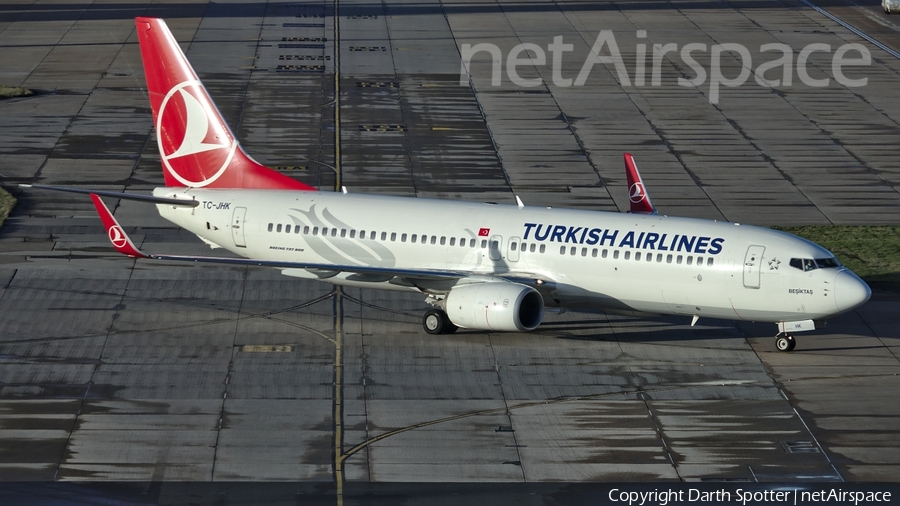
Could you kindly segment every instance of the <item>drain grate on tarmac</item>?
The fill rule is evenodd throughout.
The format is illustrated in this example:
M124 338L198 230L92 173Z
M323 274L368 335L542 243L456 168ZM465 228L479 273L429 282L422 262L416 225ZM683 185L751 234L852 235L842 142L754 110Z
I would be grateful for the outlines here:
M819 453L819 449L815 443L811 441L782 441L780 442L785 452L793 454L810 454Z
M396 81L384 82L372 82L363 81L355 83L358 88L400 88L400 83Z
M359 131L364 132L404 132L408 130L405 125L392 124L390 125L359 125Z
M276 72L313 72L320 73L325 71L325 65L278 65L276 68Z
M283 44L278 44L278 48L283 49L325 49L324 44L318 44L286 43L281 43Z
M282 37L282 42L327 42L327 38L319 37Z
M278 60L287 61L297 60L306 61L330 61L330 56L314 55L280 55Z

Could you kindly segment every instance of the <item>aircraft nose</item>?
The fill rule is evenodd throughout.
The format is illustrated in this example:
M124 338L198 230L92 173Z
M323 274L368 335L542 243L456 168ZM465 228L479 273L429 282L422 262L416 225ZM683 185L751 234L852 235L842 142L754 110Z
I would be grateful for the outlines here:
M850 270L844 269L837 273L835 281L835 303L838 311L843 312L848 311L861 305L867 301L871 295L871 291L870 287Z

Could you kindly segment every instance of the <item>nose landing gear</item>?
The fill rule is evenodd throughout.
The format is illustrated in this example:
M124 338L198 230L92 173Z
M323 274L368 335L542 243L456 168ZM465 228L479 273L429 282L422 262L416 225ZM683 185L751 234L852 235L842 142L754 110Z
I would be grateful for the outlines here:
M796 344L796 340L790 334L786 334L776 336L776 342L775 340L776 349L783 352L790 352L795 348Z

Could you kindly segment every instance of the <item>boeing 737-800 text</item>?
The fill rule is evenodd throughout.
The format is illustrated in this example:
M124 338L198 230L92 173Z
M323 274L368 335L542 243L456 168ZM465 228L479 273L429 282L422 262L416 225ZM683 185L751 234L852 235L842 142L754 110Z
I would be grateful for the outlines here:
M433 307L424 314L423 327L430 334L450 333L459 327L495 331L532 331L540 325L546 308L599 310L634 315L683 315L695 321L702 317L777 323L776 348L787 352L794 348L793 332L812 330L823 320L862 305L870 296L870 288L823 247L792 235L760 227L706 220L659 216L653 207L631 156L624 155L631 203L630 214L532 207L507 205L322 192L261 165L244 153L162 19L137 18L136 23L166 186L154 190L152 196L65 188L52 188L90 194L116 250L137 258L277 267L284 275L329 282L337 285L420 292ZM153 202L163 217L193 233L212 247L228 249L242 258L204 257L144 253L134 245L99 197L104 196Z

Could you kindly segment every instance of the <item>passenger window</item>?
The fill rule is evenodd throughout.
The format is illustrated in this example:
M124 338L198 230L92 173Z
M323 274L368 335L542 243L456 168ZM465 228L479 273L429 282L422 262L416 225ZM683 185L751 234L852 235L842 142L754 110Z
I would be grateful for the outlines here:
M356 230L351 229L350 234L350 238L355 238L356 232ZM365 237L364 232L361 233L361 238L363 238Z
M636 261L640 261L641 259L641 252L636 252L634 257Z
M595 248L593 248L592 251L592 257L595 258L596 258L598 254L598 250Z
M303 230L303 234L308 236L310 227L309 226L305 226Z
M394 232L392 232L390 238L391 242L395 242L397 234Z
M417 234L412 234L411 238L411 242L416 244L418 236Z
M387 234L386 232L382 232L381 235L381 239L382 241L386 241ZM375 232L373 232L372 235L372 239L376 238L375 237Z
M698 257L697 260L696 265L698 266L702 266L703 264L703 257Z
M285 232L290 234L292 226L289 224L285 226Z
M536 249L536 246L533 242L531 245L530 243L529 251L533 253Z
M517 243L511 241L510 246L511 251L516 251L517 249Z
M613 255L613 259L618 259L619 257L619 250L614 250Z
M629 260L630 258L630 251L626 251L624 254L624 260Z
M328 234L328 229L327 227L323 227L322 230L322 236L327 236Z
M269 223L268 226L268 231L271 232L273 231L273 223Z
M481 243L481 248L484 249L487 247L487 240L482 240Z
M683 256L682 255L678 255L676 258L676 264L681 264L683 260Z
M560 249L560 254L563 255L565 254L566 248L565 246L561 246Z
M712 266L714 262L714 258L712 257L708 257L706 262L707 266Z
M319 228L314 226L312 234L314 235L318 235Z
M408 234L404 233L402 234L401 235L401 242L405 243L407 239L407 235Z
M604 249L602 252L601 257L605 259L606 258L608 257L608 250Z
M342 238L346 237L347 230L345 229L341 229L341 231L340 235Z
M446 244L446 237L442 236L440 240L440 245L442 245L442 246Z
M545 245L541 243L539 251L541 253L545 253Z
M475 248L476 244L476 240L473 238L474 239L470 239L469 243L469 247L471 248Z
M657 256L656 261L661 264L663 256L660 252Z
M456 238L451 236L449 246L455 246L456 242Z
M300 234L300 226L298 225L294 227L294 233L296 234Z
M691 256L687 256L686 261L686 265L692 265L693 257Z
M277 224L276 229L277 232L282 232L282 224Z
M332 228L331 231L331 235L332 237L336 237L337 233L337 229L336 228Z
M426 244L428 237L427 235L422 235L421 238L421 244ZM434 244L434 236L432 236L432 244Z

